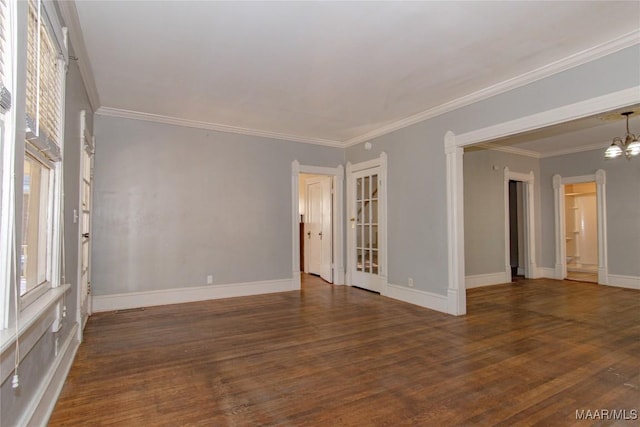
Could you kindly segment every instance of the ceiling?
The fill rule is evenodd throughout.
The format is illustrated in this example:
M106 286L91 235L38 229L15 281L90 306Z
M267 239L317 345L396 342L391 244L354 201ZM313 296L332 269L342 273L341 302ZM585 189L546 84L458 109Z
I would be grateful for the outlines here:
M190 1L75 1L75 8L84 46L77 50L95 82L97 108L111 114L138 114L244 133L271 135L285 139L346 146L450 102L637 31L639 26L640 1L498 2L236 2Z

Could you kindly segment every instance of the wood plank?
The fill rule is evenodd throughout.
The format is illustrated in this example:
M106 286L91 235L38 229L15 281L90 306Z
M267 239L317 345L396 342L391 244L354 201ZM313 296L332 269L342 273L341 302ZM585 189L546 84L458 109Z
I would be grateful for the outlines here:
M640 291L578 282L541 279L467 290L468 316L456 317L417 307L354 288L329 285L316 277L304 275L301 291L147 308L142 311L96 314L89 319L82 344L51 419L51 426L76 425L162 426L187 425L243 426L254 425L316 426L321 425L612 425L614 421L576 421L576 409L640 409ZM614 425L633 425L637 420L622 420Z

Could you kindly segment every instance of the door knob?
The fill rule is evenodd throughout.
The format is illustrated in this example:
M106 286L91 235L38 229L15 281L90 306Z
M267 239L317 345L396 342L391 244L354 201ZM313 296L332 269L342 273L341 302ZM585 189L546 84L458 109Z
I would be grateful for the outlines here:
M84 238L89 238L89 233L83 233L82 236Z
M309 232L311 231L307 232L308 238L311 238L311 232Z
M323 234L324 233L320 232L317 234L321 237L319 238L322 239Z

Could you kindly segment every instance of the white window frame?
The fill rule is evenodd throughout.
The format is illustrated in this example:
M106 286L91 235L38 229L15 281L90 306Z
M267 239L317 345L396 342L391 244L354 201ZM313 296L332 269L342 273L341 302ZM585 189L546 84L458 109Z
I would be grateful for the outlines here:
M4 70L4 79L3 83L12 95L14 99L12 107L5 113L0 115L0 160L2 164L0 182L0 235L5 236L0 242L0 293L0 330L9 326L9 306L11 286L12 266L11 252L12 248L11 226L14 222L15 216L15 190L14 181L15 177L16 135L16 111L15 104L16 84L15 80L16 64L15 58L16 28L16 12L15 3L11 1L5 1L5 17Z
M52 287L53 255L54 232L53 219L54 215L53 204L55 198L56 176L56 169L55 164L45 157L34 147L27 143L25 147L25 158L29 156L49 170L49 180L46 198L46 216L47 220L46 241L47 246L45 251L46 263L44 274L45 274L45 280L28 290L25 294L20 296L21 308L22 310L41 296ZM21 250L17 252L21 254Z
M61 223L63 219L62 212L63 203L62 196L63 174L64 119L66 80L66 68L68 61L67 30L60 25L53 1L43 0L34 0L39 6L39 16L49 32L53 42L62 56L57 64L60 69L60 102L58 114L59 120L59 143L54 142L38 129L39 117L33 118L34 122L36 129L28 129L24 153L33 155L35 151L40 158L48 161L43 164L51 166L52 179L51 186L50 219L49 230L50 236L47 251L48 270L47 274L48 280L20 297L20 310L22 311L48 291L61 285L61 276L62 248L63 240ZM19 284L16 284L16 292L19 292Z

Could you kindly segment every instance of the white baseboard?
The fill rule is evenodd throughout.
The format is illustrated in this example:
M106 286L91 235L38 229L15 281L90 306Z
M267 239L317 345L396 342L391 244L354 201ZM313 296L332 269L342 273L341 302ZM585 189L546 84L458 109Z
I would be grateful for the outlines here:
M640 290L640 276L632 276L618 275L608 274L608 286L621 287Z
M61 347L59 352L46 375L40 387L35 393L31 403L26 409L17 425L26 426L46 426L53 411L70 369L72 365L79 346L79 342L77 338L77 330L78 326L76 322Z
M539 267L538 268L538 276L544 278L552 279L556 279L556 272L555 268Z
M465 285L466 289L468 289L485 286L509 283L511 282L511 278L509 273L502 271L503 272L465 276Z
M386 287L386 291L383 295L387 297L420 306L426 308L446 313L448 312L448 299L446 295L441 295L429 292L392 284L388 284Z
M144 307L182 303L225 298L299 290L300 286L296 278L217 285L213 285L168 289L95 296L91 299L93 312L101 312Z

